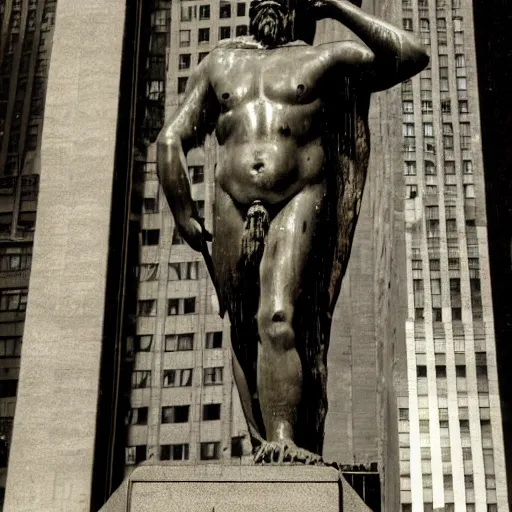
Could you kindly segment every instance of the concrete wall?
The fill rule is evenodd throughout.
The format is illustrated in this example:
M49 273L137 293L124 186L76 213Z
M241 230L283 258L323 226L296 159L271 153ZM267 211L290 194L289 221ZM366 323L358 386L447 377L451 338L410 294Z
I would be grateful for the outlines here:
M37 226L17 404L4 510L8 512L75 512L89 510L97 408L99 371L102 337L112 184L125 4L124 0L87 0L58 0L55 34L47 94Z

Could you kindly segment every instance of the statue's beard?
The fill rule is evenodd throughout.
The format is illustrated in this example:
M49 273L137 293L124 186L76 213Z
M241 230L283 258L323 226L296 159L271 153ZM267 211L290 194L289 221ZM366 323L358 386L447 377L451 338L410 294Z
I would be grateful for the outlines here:
M273 5L266 5L259 8L250 23L250 33L254 36L256 40L262 42L265 46L272 47L285 44L290 41L288 21L288 16L280 9Z

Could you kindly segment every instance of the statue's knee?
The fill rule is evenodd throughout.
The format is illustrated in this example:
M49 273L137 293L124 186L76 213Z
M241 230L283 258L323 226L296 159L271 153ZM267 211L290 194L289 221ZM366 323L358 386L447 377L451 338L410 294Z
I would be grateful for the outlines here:
M269 343L273 349L285 351L294 348L295 342L295 338L291 320L291 315L281 310L269 310L258 313L258 325L262 343Z

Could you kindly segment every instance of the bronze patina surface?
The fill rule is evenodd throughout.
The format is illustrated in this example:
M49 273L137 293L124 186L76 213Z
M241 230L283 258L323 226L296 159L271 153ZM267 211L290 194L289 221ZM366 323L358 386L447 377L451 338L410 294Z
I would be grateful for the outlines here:
M368 113L371 93L392 87L420 72L429 63L426 53L412 35L362 11L347 0L254 0L251 4L250 36L223 42L204 59L189 80L184 101L158 137L158 174L180 232L192 248L203 253L217 289L222 313L230 314L234 373L251 436L256 462L317 462L321 459L326 411L326 360L333 312L349 256L367 172L369 153ZM215 131L220 149L215 175L214 237L207 232L192 200L187 175L186 154ZM348 41L312 46L317 19L333 18L354 32L365 44ZM207 242L213 239L213 255L208 254Z

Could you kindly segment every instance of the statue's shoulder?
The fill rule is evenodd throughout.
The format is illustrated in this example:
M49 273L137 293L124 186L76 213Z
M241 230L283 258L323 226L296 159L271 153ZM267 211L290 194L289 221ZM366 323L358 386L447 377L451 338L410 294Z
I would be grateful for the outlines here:
M235 38L222 40L217 43L216 49L221 50L248 49L264 49L263 45L255 40L252 36L242 36Z

